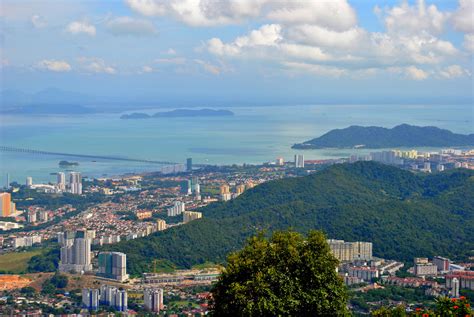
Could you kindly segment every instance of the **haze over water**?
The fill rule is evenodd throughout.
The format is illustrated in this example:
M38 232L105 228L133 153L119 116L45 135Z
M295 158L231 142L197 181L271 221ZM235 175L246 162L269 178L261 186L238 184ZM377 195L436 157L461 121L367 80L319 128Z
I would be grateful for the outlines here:
M306 106L227 107L236 114L232 117L159 118L140 120L122 120L118 113L77 116L0 116L0 131L1 145L65 153L117 156L184 163L187 157L192 157L195 163L226 164L260 163L273 160L280 156L292 161L294 153L303 153L306 159L321 159L346 157L354 153L364 154L370 150L313 150L299 151L291 149L291 145L319 136L332 129L343 128L353 125L392 127L402 123L424 126L430 125L465 134L474 133L474 108L470 105L310 105ZM60 160L79 162L79 166L73 168L88 176L116 175L130 173L159 170L160 165L120 161L111 161L48 156L19 153L0 152L0 186L5 185L7 172L11 179L24 184L26 176L32 176L35 183L55 180L55 176L49 174L62 170L57 166ZM160 109L142 111L152 113Z

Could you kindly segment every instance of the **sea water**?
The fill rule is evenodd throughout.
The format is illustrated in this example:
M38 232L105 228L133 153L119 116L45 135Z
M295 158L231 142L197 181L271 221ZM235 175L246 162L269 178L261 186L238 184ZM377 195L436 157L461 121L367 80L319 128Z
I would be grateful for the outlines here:
M290 161L296 153L303 153L306 159L322 159L346 157L352 154L365 154L368 150L333 149L315 150L292 150L291 145L320 136L332 129L343 128L353 125L390 127L403 123L424 126L435 126L463 134L474 133L474 109L472 105L303 105L299 106L229 107L236 115L228 117L194 117L156 118L140 120L120 120L120 113L97 114L80 116L0 116L0 145L55 152L126 157L130 158L185 163L186 158L192 157L194 163L213 164L224 164L263 163L281 156ZM159 170L160 165L135 162L39 155L24 153L0 152L0 188L6 183L6 174L10 174L10 180L24 183L27 176L33 177L33 183L55 181L54 172L65 171L57 165L60 160L79 162L79 166L69 167L91 177L116 175ZM160 109L142 111L152 114Z

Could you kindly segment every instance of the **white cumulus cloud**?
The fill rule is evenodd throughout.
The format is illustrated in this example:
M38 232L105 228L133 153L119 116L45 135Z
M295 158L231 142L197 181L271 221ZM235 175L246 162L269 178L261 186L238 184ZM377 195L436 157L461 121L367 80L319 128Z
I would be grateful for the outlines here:
M70 64L65 61L57 60L42 60L36 64L36 68L56 72L68 72L72 70L72 68Z
M454 13L451 20L453 25L457 30L468 33L474 33L474 0L460 0L458 9Z
M252 30L248 35L237 37L232 43L224 44L220 39L216 38L210 39L208 42L208 48L210 52L219 55L238 55L244 50L248 48L276 46L282 38L281 33L281 26L277 24L266 24L256 30Z
M417 34L421 32L426 32L432 34L438 34L443 30L445 22L449 19L449 14L441 11L434 5L429 5L427 6L424 0L417 0L416 5L410 5L407 1L403 1L400 5L385 10L385 14L384 19L388 32L402 33L407 34Z
M131 9L145 16L163 16L167 15L175 18L180 21L192 26L210 26L230 24L240 22L244 19L250 17L254 17L258 15L262 6L269 0L238 0L240 1L226 0L219 1L213 0L126 0L126 2Z
M407 76L415 80L424 80L428 78L428 73L421 69L414 66L410 66L405 68Z
M227 59L260 60L266 63L273 63L278 68L295 73L309 73L321 76L376 75L386 72L394 73L404 78L423 80L429 77L438 78L441 70L467 57L446 35L448 23L458 30L464 32L464 48L469 51L474 51L474 43L472 23L473 0L459 0L459 8L455 10L446 10L425 0L402 0L393 5L374 8L374 12L378 17L384 29L376 32L367 30L358 24L357 12L348 0L302 0L125 0L129 7L136 12L147 17L160 17L165 16L194 27L207 27L232 24L237 24L252 21L258 25L231 39L224 39L216 35L210 37L195 51L201 53L205 50L223 60ZM156 63L179 64L182 59L160 58ZM190 59L185 63L189 67L193 62L203 67L209 62ZM206 71L217 73L218 69L208 66Z
M462 68L460 65L451 65L447 67L446 67L440 71L440 75L443 77L448 79L461 77L466 75L470 75L470 73Z
M472 53L474 53L474 34L467 34L464 36L464 40L463 45L466 50Z
M341 31L347 30L356 25L357 21L356 13L355 11L346 0L316 1L290 1L273 1L272 3L276 7L267 14L268 18L282 23L297 24L303 24L307 23L316 25L327 28L332 30Z
M36 14L31 17L31 22L34 28L38 28L37 29L46 27L47 25L47 23L44 17Z
M106 64L104 60L100 58L90 57L80 57L78 60L81 65L82 65L82 69L87 73L93 73L98 74L102 73L107 74L116 74L117 72L116 68L112 66Z
M96 30L95 26L84 21L83 22L77 21L73 21L75 22L71 22L66 28L66 31L72 34L82 34L80 33L86 34L91 36L95 36L96 34Z

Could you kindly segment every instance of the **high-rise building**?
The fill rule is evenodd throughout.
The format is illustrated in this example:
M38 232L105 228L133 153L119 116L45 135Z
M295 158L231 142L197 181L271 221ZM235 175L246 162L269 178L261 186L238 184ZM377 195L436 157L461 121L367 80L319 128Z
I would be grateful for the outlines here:
M49 220L49 216L48 211L42 210L38 212L38 215L39 221L43 222L47 222Z
M157 228L157 231L162 231L166 229L166 221L162 219L158 219L156 224Z
M224 184L220 186L220 198L222 201L226 201L230 200L232 196L231 195L229 186L226 184Z
M91 261L92 257L91 250L91 243L92 239L90 238L91 234L86 230L80 230L73 234L69 232L58 234L58 241L61 245L60 252L60 256L59 271L64 272L86 272L92 270L92 266Z
M191 195L192 193L192 187L191 180L183 180L180 185L180 189L181 193L187 195Z
M282 166L284 165L284 158L280 157L278 157L275 162L277 164L275 165Z
M426 172L431 172L431 163L429 162L425 162L424 165L423 170Z
M100 294L98 289L91 289L86 288L82 289L82 301L83 307L88 309L89 310L94 310L94 311L98 310L99 306L99 302Z
M372 259L372 242L359 242L361 241L353 242L346 242L343 240L337 240L331 239L327 241L333 254L339 261L346 262L351 262L357 260L362 260L367 261Z
M117 290L115 293L113 307L118 311L124 312L127 311L128 301L128 296L126 291L124 290Z
M118 252L101 252L98 257L98 262L99 266L98 275L108 278L114 279L122 282L128 279L129 277L126 271L126 254Z
M170 218L171 217L177 216L181 214L185 211L185 203L180 201L175 201L174 204L174 206L167 209L167 214Z
M183 222L186 223L190 222L190 221L202 218L202 213L200 212L188 211L184 211L183 214Z
M236 195L241 195L245 190L245 185L241 184L240 184L236 186Z
M198 177L193 177L191 180L191 187L192 191L195 195L199 195L200 193L200 186Z
M187 158L186 163L186 170L189 172L193 171L192 170L193 165L192 158Z
M0 213L2 217L9 217L12 213L12 209L11 194L7 192L2 192L4 193L0 193Z
M69 176L69 180L70 192L73 194L81 195L82 193L82 178L80 173L78 172L70 172Z
M58 172L57 175L57 186L60 191L65 191L66 189L66 180L65 173L61 172Z
M144 305L145 309L150 311L152 312L159 313L160 311L163 307L163 289L145 289L144 292Z
M294 156L295 166L297 168L304 168L304 155L300 154Z
M26 216L28 222L31 223L35 223L37 220L37 215L36 211L29 211Z
M32 176L31 178L30 176L26 178L26 185L28 188L32 186L33 185L33 181Z
M115 287L108 285L103 284L100 289L100 304L107 306L113 306L116 310L121 311L126 311L128 305L127 292L124 290L120 290Z

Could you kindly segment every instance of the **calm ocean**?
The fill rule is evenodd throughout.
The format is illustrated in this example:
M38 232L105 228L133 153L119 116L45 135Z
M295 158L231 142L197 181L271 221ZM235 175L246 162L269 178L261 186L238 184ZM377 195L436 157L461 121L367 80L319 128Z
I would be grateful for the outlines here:
M290 161L295 153L303 153L306 159L316 159L345 157L357 152L352 150L320 150L296 151L291 149L291 145L319 136L332 129L355 125L391 127L403 123L425 126L432 125L459 133L474 133L474 107L469 105L313 105L309 106L229 107L236 115L232 117L162 118L142 120L120 120L120 114L98 114L83 116L51 116L37 117L15 116L0 116L0 145L56 152L119 156L142 159L179 162L184 164L186 157L192 157L195 163L227 164L258 163L272 160L280 156ZM10 173L10 179L24 184L26 176L32 176L35 183L54 180L55 176L49 174L59 171L58 162L63 159L81 163L76 169L88 176L115 175L132 172L151 171L160 169L158 165L129 162L69 158L4 152L0 152L0 187L6 183L6 174ZM364 153L368 151L361 150L357 153ZM148 109L148 113L157 112Z

